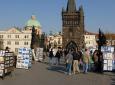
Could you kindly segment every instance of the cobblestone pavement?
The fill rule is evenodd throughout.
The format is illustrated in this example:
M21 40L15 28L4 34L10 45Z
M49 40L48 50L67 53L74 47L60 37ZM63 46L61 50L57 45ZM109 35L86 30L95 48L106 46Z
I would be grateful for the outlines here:
M28 70L20 69L15 69L15 71L11 74L13 75L10 75L6 76L4 80L0 79L0 85L115 85L115 74L109 72L102 74L91 73L85 74L82 73L74 75L69 76L65 74L65 70L63 66L62 65L60 66L54 66L50 67L47 63L41 63L37 62L32 65L32 66L33 67Z

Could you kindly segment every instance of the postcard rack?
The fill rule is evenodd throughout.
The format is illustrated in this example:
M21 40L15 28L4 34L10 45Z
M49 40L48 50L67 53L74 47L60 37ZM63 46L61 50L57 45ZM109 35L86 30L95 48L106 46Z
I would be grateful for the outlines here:
M13 52L5 52L4 55L0 56L0 77L3 79L6 75L11 73L14 69L14 58L13 54L14 56Z

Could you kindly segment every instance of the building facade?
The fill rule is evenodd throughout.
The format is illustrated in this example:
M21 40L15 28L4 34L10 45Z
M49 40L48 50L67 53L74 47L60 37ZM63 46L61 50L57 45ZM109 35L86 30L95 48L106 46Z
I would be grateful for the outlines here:
M31 38L32 36L31 35L33 26L34 26L37 34L41 35L42 34L41 27L41 23L40 25L39 21L37 21L35 16L33 15L32 15L30 20L27 21L25 28L21 30L17 28L13 27L15 28L11 28L8 30L4 31L0 31L0 49L6 49L4 48L9 47L11 51L15 52L16 54L18 52L18 48L24 47L29 48L30 48L31 42Z
M87 48L98 48L98 44L97 41L99 40L98 36L99 38L99 34L98 33L94 33L86 31L84 36L85 46ZM111 33L104 33L104 35L106 39L106 45L109 46L114 46L115 48L115 34Z
M97 48L96 35L94 34L90 34L86 33L84 36L85 47L90 49L91 48L95 48L96 49Z
M105 33L106 40L106 44L109 46L114 46L115 48L115 34L113 33Z
M63 46L61 47L65 48L69 48L67 49L73 48L77 48L75 47L82 49L80 48L84 47L84 15L83 8L81 5L77 11L75 0L68 0L66 11L65 9L62 9L62 38L63 42L62 44Z
M10 51L12 51L16 53L18 52L18 48L25 47L30 48L31 40L31 31L22 31L15 28L12 28L6 31L0 31L0 43L1 49L5 49L7 47L11 48L10 49Z
M48 46L52 48L55 47L62 47L62 34L53 34L48 36L47 37L47 43L48 41L47 45L50 45Z

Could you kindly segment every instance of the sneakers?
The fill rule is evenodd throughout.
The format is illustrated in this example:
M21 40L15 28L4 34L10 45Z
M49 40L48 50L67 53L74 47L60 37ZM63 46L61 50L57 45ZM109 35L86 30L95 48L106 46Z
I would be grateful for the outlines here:
M82 72L73 72L73 74L80 74Z
M72 75L70 72L68 75Z
M66 75L72 75L72 73L69 73L65 72Z
M69 73L65 72L66 75Z

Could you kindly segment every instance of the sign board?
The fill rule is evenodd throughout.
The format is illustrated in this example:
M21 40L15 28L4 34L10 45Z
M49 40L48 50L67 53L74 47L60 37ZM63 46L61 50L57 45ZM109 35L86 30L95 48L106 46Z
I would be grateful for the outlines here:
M16 68L20 68L29 69L27 68L31 67L32 57L32 53L30 48L19 48L18 50L17 61Z
M3 76L7 73L13 71L14 67L14 53L13 52L9 52L2 50L0 52L0 76Z
M43 59L43 48L37 48L36 52L35 61L42 61Z
M114 62L114 47L108 46L103 46L102 45L101 50L103 54L103 70L106 71L112 71L114 69L115 65L113 62Z

